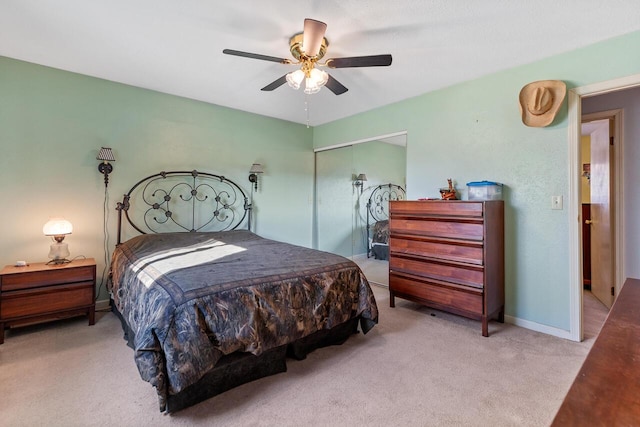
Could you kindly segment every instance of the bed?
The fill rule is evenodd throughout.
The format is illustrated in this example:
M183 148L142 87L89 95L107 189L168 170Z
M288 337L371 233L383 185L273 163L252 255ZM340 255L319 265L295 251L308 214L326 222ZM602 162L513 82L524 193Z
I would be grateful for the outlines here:
M320 347L342 343L359 329L366 333L377 323L378 313L374 296L364 275L352 261L337 255L263 238L249 230L252 205L240 186L222 176L194 171L175 171L156 174L137 182L118 205L118 243L112 257L110 287L113 311L120 318L127 342L134 350L134 358L141 377L156 388L160 410L169 413L185 408L241 384L286 370L286 357L304 359L309 352ZM125 224L134 230L134 237L125 236Z
M394 200L402 200L406 198L405 190L399 185L389 183L379 185L372 190L366 206L367 216L366 229L368 246L367 257L374 257L375 259L388 260L389 252L389 201Z

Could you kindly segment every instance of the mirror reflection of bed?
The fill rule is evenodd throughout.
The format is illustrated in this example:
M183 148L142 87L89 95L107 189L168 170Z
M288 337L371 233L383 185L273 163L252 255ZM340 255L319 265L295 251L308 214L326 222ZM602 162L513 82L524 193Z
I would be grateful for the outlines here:
M315 149L316 186L315 205L316 218L313 235L313 247L350 258L361 254L366 255L366 237L363 232L366 221L365 205L373 188L380 184L392 183L404 186L406 177L406 156L407 134L405 130L391 134L382 135L345 143ZM355 186L359 174L365 174L368 180L361 186Z
M388 183L369 188L364 194L368 196L365 206L365 219L363 231L366 245L366 253L354 255L353 260L360 266L370 283L388 287L389 231L389 200L406 200L406 194L404 188L398 184ZM361 215L361 210L356 214Z
M374 189L380 185L391 183L404 188L406 179L406 155L407 133L403 131L323 148L316 149L316 219L314 233L314 248L351 258L360 266L371 283L386 286L388 281L388 261L371 256L367 233L367 203ZM362 182L357 179L360 174L366 175L367 180Z

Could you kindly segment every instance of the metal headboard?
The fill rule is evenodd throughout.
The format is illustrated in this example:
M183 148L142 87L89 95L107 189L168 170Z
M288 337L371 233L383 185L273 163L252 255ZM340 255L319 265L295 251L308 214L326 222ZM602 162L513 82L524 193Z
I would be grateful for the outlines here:
M389 183L379 185L373 189L367 202L367 221L366 226L367 240L367 244L370 250L370 230L372 225L379 221L389 220L389 201L396 200L402 200L406 199L406 192L401 186ZM367 257L369 257L369 249L367 252Z
M240 186L223 176L194 170L162 172L146 177L135 184L117 205L118 217L118 235L117 244L121 244L122 234L122 218L123 212L128 223L141 234L174 232L223 231L237 229L248 215L248 229L251 223L251 204Z
M389 218L389 201L394 200L403 200L407 197L405 191L401 186L389 183L379 185L373 189L367 203L367 225L370 224L369 220L371 219L375 222L385 220Z

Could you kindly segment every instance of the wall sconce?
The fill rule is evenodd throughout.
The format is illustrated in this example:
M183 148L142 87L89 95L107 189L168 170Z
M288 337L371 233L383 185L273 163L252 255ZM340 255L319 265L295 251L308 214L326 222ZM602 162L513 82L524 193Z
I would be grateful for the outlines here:
M263 174L264 170L261 164L257 163L253 163L250 169L248 178L251 183L253 183L254 189L256 192L258 188L258 174Z
M52 260L48 263L58 264L62 264L70 262L67 258L70 254L67 243L62 243L66 235L72 233L73 228L71 223L63 218L51 218L43 227L43 233L47 236L52 236L53 242L50 246L50 250L48 256Z
M367 179L366 174L362 173L358 175L357 175L356 179L354 183L355 186L360 188L360 194L362 194L363 190L363 186L365 181L367 181Z
M105 189L108 185L108 176L113 170L113 166L108 162L114 162L115 158L111 148L105 147L101 147L101 148L96 159L102 161L98 166L99 173L103 173L104 177Z

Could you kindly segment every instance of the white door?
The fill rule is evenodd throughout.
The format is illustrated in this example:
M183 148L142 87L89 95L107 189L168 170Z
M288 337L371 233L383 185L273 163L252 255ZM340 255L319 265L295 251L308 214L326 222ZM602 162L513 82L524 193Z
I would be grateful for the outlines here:
M613 254L611 214L611 154L609 119L593 121L589 123L591 140L591 177L590 181L591 215L591 287L593 295L609 308L613 305L614 298L612 290L614 286L613 267Z

